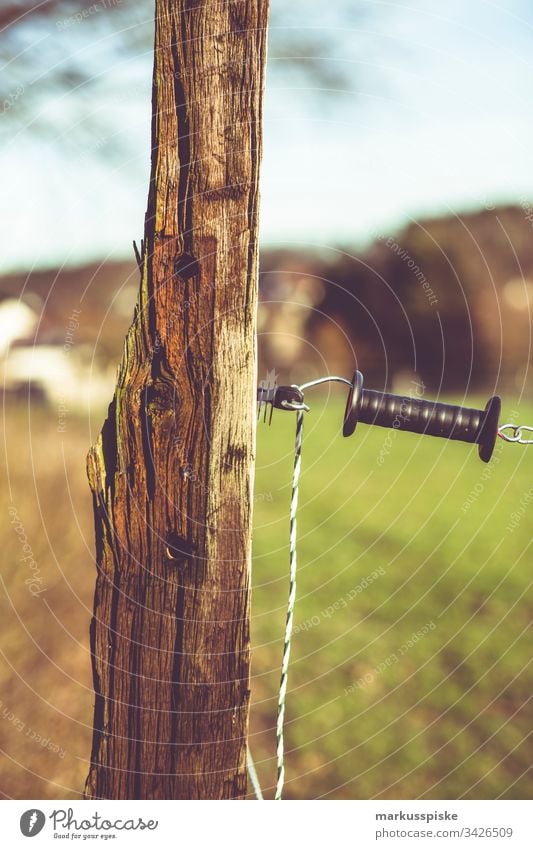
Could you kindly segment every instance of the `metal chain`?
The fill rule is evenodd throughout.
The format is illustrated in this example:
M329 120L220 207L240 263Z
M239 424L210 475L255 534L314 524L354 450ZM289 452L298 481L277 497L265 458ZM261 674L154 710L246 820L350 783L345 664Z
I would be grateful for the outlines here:
M293 618L296 595L296 577L297 565L296 542L296 519L298 500L304 414L304 409L298 409L296 417L296 428L295 451L290 513L289 574L289 593L287 607L287 613L278 702L276 732L277 730L277 782L275 796L275 800L281 800L283 791L285 770L284 765L284 728L285 706L293 624Z
M498 436L507 442L521 444L525 445L529 444L533 444L533 437L527 438L522 436L523 432L528 432L533 434L533 427L525 425L515 425L511 423L506 423L508 424L501 425L498 430ZM514 435L509 435L504 431L511 430Z

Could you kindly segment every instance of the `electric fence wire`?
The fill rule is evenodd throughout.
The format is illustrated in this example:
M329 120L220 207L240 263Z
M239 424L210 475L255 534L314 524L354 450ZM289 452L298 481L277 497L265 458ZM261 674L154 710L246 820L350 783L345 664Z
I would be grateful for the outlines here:
M247 746L247 765L248 773L256 799L259 800L265 800L262 792L253 757L249 746Z
M289 590L279 692L278 700L276 730L277 742L277 780L275 796L275 800L282 800L285 773L284 760L284 724L289 662L290 659L296 589L297 559L296 545L297 539L297 512L301 466L304 409L297 409L296 416L296 430L294 462L289 524ZM254 761L249 747L247 747L247 765L249 777L256 797L259 801L264 799L255 767Z
M298 502L304 414L304 410L298 410L296 416L296 432L293 477L290 508L289 559L289 591L285 632L278 703L276 728L277 740L277 782L275 796L275 800L282 800L285 773L284 758L284 723L289 661L290 657L296 589L297 559L296 547L297 533L297 521L296 517Z

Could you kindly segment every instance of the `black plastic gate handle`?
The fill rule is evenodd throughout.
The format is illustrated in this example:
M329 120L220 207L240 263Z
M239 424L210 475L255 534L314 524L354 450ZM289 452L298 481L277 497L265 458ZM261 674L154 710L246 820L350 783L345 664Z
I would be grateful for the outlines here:
M346 406L343 430L344 437L352 436L358 422L466 442L479 445L479 456L484 462L488 462L492 455L498 431L498 424L501 407L501 399L497 396L490 397L484 410L478 410L436 402L364 389L363 384L363 375L357 370L354 375Z

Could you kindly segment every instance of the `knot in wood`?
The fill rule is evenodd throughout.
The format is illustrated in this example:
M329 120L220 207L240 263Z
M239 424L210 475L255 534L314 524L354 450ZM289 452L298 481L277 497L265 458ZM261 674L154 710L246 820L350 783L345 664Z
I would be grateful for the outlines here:
M165 552L168 560L174 562L179 561L183 562L193 557L195 548L192 542L185 537L172 530L166 537L165 542Z

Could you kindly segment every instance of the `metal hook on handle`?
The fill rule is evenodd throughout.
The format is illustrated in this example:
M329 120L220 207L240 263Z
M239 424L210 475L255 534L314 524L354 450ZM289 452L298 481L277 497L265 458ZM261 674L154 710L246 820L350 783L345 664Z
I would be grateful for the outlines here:
M270 404L270 411L269 424L271 423L273 410L274 408L291 411L308 411L309 407L305 404L303 393L299 387L295 385L285 385L284 386L259 384L257 391L257 399L258 419L261 415L262 408L264 411L264 420L266 423L267 415L267 409Z
M280 405L283 409L291 411L306 411L306 412L310 410L309 406L302 401L295 401L281 400Z
M353 385L348 379L338 376L327 376L299 385L298 389L303 392L307 389L329 382L339 382L349 386Z
M266 422L267 406L271 406L269 422L271 422L273 409L277 408L289 411L309 411L309 407L304 400L304 392L308 389L330 382L339 382L351 387L351 382L345 378L338 376L327 376L299 385L279 385L264 383L260 384L257 391L258 417L264 407L264 418Z

